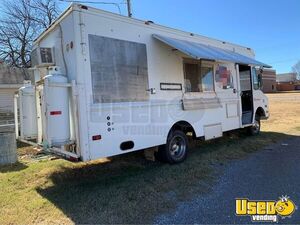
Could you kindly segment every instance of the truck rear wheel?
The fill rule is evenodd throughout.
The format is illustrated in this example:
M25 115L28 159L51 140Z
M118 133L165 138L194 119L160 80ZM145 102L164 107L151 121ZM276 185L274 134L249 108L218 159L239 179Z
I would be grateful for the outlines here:
M186 159L187 155L188 145L188 140L184 132L180 131L181 130L177 130L170 133L166 144L159 147L158 151L155 156L158 160L166 162L173 164L182 162Z

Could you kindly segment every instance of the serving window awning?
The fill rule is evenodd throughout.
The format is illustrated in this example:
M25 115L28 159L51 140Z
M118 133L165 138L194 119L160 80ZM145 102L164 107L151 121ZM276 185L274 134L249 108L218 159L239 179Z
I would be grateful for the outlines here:
M268 65L251 58L232 51L223 49L216 47L211 46L193 42L172 38L155 34L153 34L153 37L162 42L170 46L195 59L214 60L226 61L243 64L258 66L266 67L267 69L272 67Z

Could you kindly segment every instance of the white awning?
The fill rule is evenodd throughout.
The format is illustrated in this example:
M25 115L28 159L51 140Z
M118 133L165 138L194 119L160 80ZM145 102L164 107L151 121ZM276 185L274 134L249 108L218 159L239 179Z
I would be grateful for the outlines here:
M223 49L216 47L211 46L193 42L172 38L155 34L153 34L153 37L166 44L170 46L195 59L212 60L216 60L232 62L241 64L245 64L249 65L266 67L267 68L271 68L271 66L258 61L254 59L240 54L232 51Z

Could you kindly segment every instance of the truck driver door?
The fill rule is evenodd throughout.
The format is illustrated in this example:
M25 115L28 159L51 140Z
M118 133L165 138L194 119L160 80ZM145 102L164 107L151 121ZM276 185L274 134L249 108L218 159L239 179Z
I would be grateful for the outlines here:
M251 71L251 67L249 66L243 65L239 65L239 71L240 87L240 91L242 110L242 125L250 124L252 123L253 111L253 94L252 90Z

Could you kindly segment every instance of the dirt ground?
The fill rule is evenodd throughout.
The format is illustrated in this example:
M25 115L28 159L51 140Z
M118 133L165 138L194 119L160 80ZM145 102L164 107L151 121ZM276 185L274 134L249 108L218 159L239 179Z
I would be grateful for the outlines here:
M260 136L248 137L242 132L234 132L226 133L223 138L203 143L199 142L194 148L190 149L188 158L184 163L172 166L155 162L146 161L143 157L141 152L85 163L73 163L39 154L31 148L23 147L19 149L20 160L17 164L0 168L0 224L21 224L44 223L66 224L75 223L115 223L129 224L152 223L157 216L174 210L179 203L191 199L202 193L209 193L217 181L218 167L239 159L250 157L253 153L261 151L265 147L271 144L300 134L300 93L284 93L280 94L269 94L271 116L269 120L262 122L262 131Z

